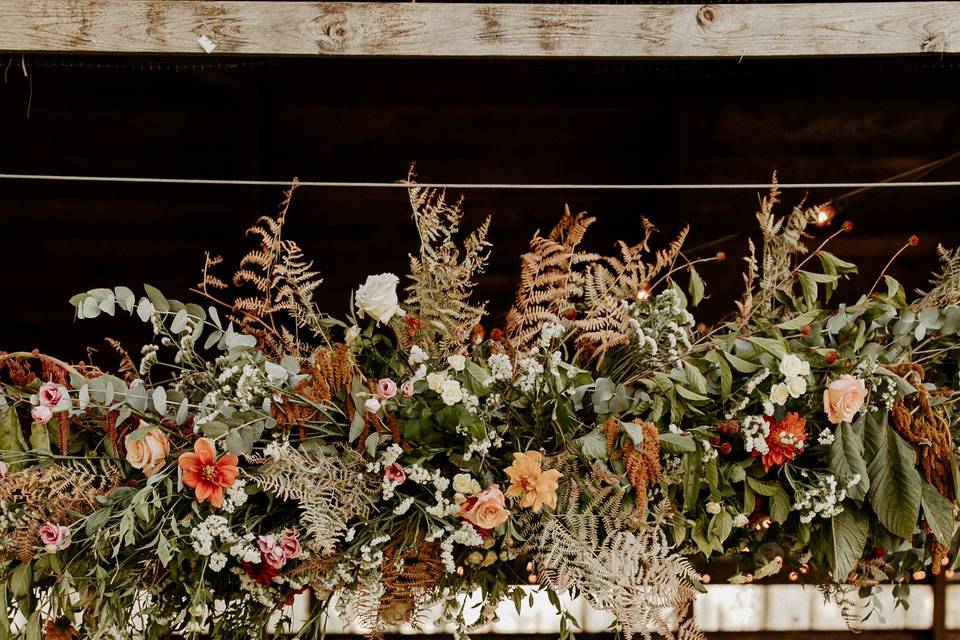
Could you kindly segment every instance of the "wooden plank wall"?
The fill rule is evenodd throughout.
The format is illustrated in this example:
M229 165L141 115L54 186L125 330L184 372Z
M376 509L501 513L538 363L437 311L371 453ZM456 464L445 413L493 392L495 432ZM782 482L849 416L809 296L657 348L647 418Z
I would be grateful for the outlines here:
M423 180L471 182L686 182L765 181L776 168L787 181L877 180L951 153L960 148L960 82L949 62L927 69L909 60L880 65L775 63L664 64L567 62L314 60L276 61L205 69L210 60L28 59L25 78L19 57L0 57L7 81L0 83L0 172L16 172L356 180L397 180L414 159ZM104 320L73 325L67 300L74 292L97 286L150 282L177 296L197 280L205 248L235 261L244 247L243 229L260 213L274 210L278 189L0 182L0 294L0 349L43 348L77 358L104 333L135 342L149 336L134 321ZM549 227L567 202L600 217L587 245L608 250L616 238L636 239L640 213L652 219L668 238L687 222L694 223L690 247L751 227L756 192L520 192L476 191L465 194L470 223L493 213L494 257L479 290L499 319L509 303L521 253L534 230ZM414 239L403 191L304 190L294 199L289 228L328 279L318 297L334 313L346 312L347 293L369 273L403 270ZM914 285L922 284L937 241L960 245L959 191L909 191L880 193L854 202L841 216L854 220L857 230L837 243L836 251L863 264L865 287L910 233L921 235L921 245L898 261L893 272ZM741 240L727 244L728 261L703 270L713 296L704 313L714 319L730 308L739 288ZM934 176L960 178L957 165ZM810 197L817 202L837 194L817 191ZM788 193L788 206L803 194Z
M953 2L806 3L753 5L696 4L455 4L441 3L263 2L168 0L46 0L42 2L0 0L0 51L200 54L199 37L216 46L215 54L335 56L580 57L660 57L878 55L957 52L960 48L960 17Z

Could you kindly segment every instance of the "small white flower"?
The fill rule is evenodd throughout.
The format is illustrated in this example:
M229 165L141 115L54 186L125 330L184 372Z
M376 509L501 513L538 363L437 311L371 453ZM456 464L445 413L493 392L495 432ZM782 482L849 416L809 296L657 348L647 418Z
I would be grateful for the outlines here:
M810 374L810 367L809 363L793 354L788 354L781 359L779 367L780 373L787 377L805 376Z
M453 405L459 402L463 399L463 392L459 382L455 380L447 380L442 383L440 394L445 404L449 405Z
M435 372L427 375L426 380L429 388L436 393L441 393L443 388L443 383L447 380L447 376L443 373Z
M513 369L510 357L506 354L498 353L490 356L487 361L490 370L491 376L494 380L508 380L512 378L513 374Z
M466 360L465 356L458 354L448 356L447 360L448 364L456 371L463 371L465 367Z
M716 502L710 502L706 503L706 509L707 513L714 515L719 514L722 508L721 504Z
M345 342L349 347L353 347L360 335L360 330L359 326L353 325L347 329L345 336Z
M216 552L211 554L209 558L208 567L214 572L219 572L225 567L228 559L226 555Z
M835 440L835 434L828 429L827 430L821 431L818 436L818 443L822 445L828 445L832 444Z
M747 515L742 513L738 513L734 519L733 524L736 527L744 527L749 523L749 519Z
M413 345L410 350L408 361L411 366L416 366L426 362L429 360L429 356L419 345Z
M791 397L796 398L800 397L807 391L807 383L805 378L798 376L787 377L785 381L787 390Z
M786 384L780 383L773 386L770 393L770 401L777 405L783 406L787 401L789 397L789 391Z
M402 316L405 312L400 308L396 289L400 279L390 272L381 274L368 276L364 284L358 287L355 297L355 301L361 315L368 314L381 324L386 324L395 316Z
M763 402L764 415L771 416L774 414L775 410L774 404L768 400Z

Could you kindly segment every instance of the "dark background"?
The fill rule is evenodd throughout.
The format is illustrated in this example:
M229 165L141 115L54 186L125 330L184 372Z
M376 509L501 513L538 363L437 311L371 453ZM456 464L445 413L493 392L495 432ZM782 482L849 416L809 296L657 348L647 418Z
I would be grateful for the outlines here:
M960 150L960 71L955 58L832 60L671 62L191 59L39 57L0 56L0 172L179 177L379 181L400 180L415 160L421 181L492 182L662 183L765 182L776 168L784 182L881 180ZM106 334L130 342L134 352L149 333L136 319L101 319L75 324L67 298L92 287L149 283L182 300L199 279L204 249L226 256L226 274L250 242L242 233L259 214L274 212L281 188L1 181L0 193L0 350L43 349L70 359L80 358ZM668 241L684 223L692 224L689 257L713 254L718 247L696 250L697 246L752 227L758 199L756 191L640 192L618 191L472 191L464 195L470 225L492 213L494 253L478 294L490 301L496 324L510 303L521 253L534 230L550 228L566 203L599 217L586 243L591 249L610 250L615 239L637 240L641 213L653 220ZM345 313L349 292L370 273L403 272L415 239L404 190L302 189L296 193L287 232L303 246L327 279L317 297L330 312ZM869 287L887 259L914 232L922 241L895 264L891 273L913 286L922 285L935 261L936 242L960 245L959 189L879 190L851 200L836 220L852 219L857 228L835 241L834 252L861 265L863 278L846 296ZM730 259L702 269L712 296L701 316L714 320L730 309L739 291L743 237L722 244ZM960 179L959 160L925 178ZM784 212L805 194L792 190L784 194ZM836 190L810 193L812 203L837 197Z

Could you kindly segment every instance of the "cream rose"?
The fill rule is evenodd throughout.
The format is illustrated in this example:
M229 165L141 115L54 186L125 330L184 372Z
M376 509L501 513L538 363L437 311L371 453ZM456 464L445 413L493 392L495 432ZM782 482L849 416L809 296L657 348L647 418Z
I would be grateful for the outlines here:
M453 405L459 402L463 399L463 392L459 382L455 380L447 380L442 383L440 394L445 404L449 405Z
M786 354L781 360L779 367L780 373L787 377L802 376L810 375L810 366L808 362L793 354Z
M461 371L465 368L465 364L466 360L465 356L458 354L448 356L447 360L448 364L456 371Z
M867 391L864 381L851 375L845 375L840 378L831 382L825 390L823 396L824 410L830 422L836 424L843 422L852 422L856 415L863 405L867 395Z
M786 378L785 382L787 390L790 396L794 398L800 398L807 390L807 382L805 378L798 376L795 376Z
M396 275L389 273L382 274L368 276L364 284L358 288L355 297L356 305L362 314L368 314L380 323L386 324L395 316L403 316L404 312L399 305L396 289L400 279Z
M461 517L481 529L493 529L506 521L511 513L505 507L505 496L495 483L479 494L476 499L471 499L465 502L460 512Z
M777 405L783 406L787 401L789 397L789 392L785 383L781 383L773 386L770 393L770 401Z
M161 429L156 428L149 431L142 439L136 440L132 439L130 434L125 439L126 459L135 469L141 469L146 477L150 477L156 474L166 463L166 458L170 451L169 441ZM148 426L141 419L139 427Z
M434 372L427 375L426 379L429 389L437 393L442 393L443 385L447 378L443 373Z

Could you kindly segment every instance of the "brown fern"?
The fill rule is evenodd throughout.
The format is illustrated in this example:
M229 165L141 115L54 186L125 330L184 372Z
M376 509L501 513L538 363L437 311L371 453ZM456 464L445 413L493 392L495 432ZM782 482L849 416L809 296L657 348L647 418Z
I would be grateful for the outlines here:
M138 369L129 354L119 341L108 337L104 339L110 347L120 356L120 362L118 368L118 372L127 383L140 378Z
M577 279L576 267L596 260L600 256L576 251L587 230L596 219L582 212L574 216L566 205L562 218L546 238L541 237L538 232L530 242L530 251L522 256L520 281L514 304L508 312L506 322L506 335L512 348L519 351L527 350L535 342L543 324L548 322L561 323L564 313L573 308Z

